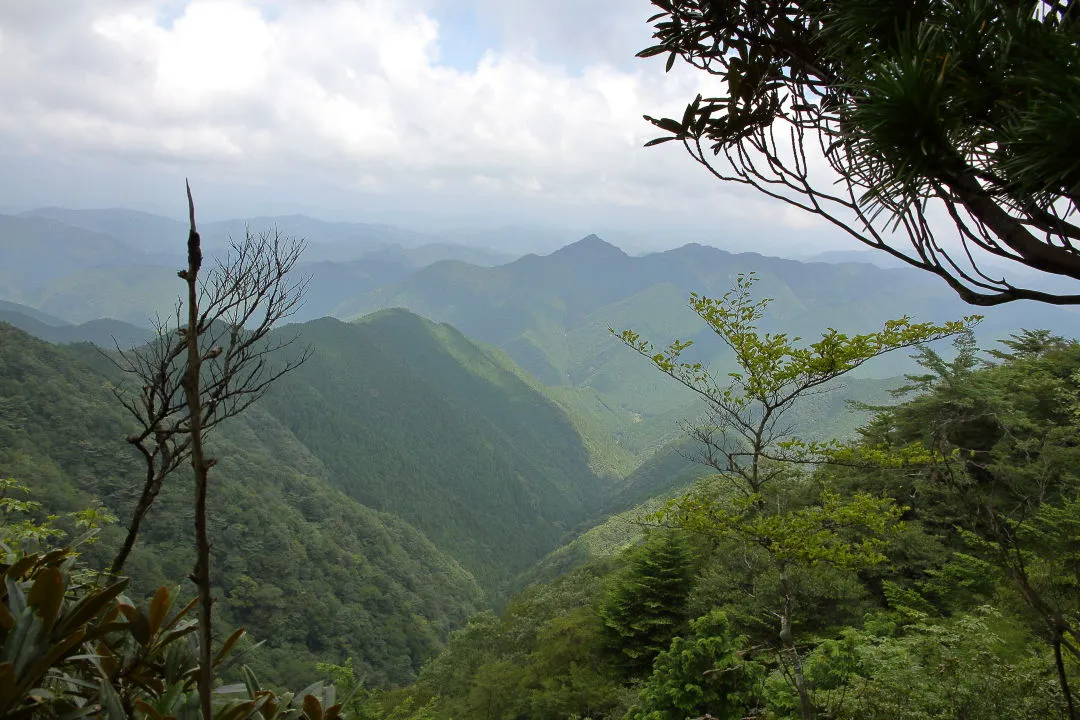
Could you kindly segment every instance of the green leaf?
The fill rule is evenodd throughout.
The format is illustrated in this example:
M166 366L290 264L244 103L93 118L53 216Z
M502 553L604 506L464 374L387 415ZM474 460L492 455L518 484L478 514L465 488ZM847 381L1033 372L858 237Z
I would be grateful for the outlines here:
M171 596L167 587L161 586L157 590L151 599L147 621L148 625L148 630L151 637L156 636L167 615L171 602Z
M79 600L74 607L65 614L57 628L60 633L66 634L72 632L78 627L88 623L97 617L127 587L129 580L125 578L103 589L91 593Z
M242 628L238 628L224 642L220 650L214 658L213 663L215 665L220 664L227 656L235 644L245 634L245 630Z

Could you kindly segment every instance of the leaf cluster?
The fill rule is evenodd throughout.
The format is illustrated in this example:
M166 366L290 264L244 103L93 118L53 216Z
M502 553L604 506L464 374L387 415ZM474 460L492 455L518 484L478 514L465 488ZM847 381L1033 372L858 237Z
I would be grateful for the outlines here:
M39 553L11 552L0 566L4 581L0 594L0 715L12 718L57 718L104 717L116 720L162 720L200 717L197 691L198 655L194 637L199 622L193 615L197 599L180 606L177 593L161 586L143 606L123 595L129 580L109 580L87 570L69 547ZM259 687L252 673L245 668L246 696L236 700L234 691L224 687L216 694L214 719L238 720L242 718L328 720L339 717L340 706L333 703L333 691L319 684L296 694L279 694ZM223 668L244 632L238 629L222 642L212 660L216 668Z
M1080 13L1073 2L966 0L958 2L895 2L891 0L653 0L659 12L651 18L656 43L640 52L639 57L667 55L667 71L679 58L712 78L716 94L693 98L680 118L645 118L664 133L647 145L678 141L718 179L749 185L770 197L821 216L864 243L941 277L967 301L985 306L1026 298L1059 304L1080 302L1080 294L1046 291L1034 283L1014 284L982 266L987 258L1002 259L1075 280L1080 278L1080 258L1074 246L1080 235L1075 219L1080 187L1080 122L1072 110L1080 100ZM955 227L954 240L943 240L933 215L945 213Z
M631 330L612 331L623 343L650 360L656 368L704 398L710 412L704 421L692 426L692 433L705 446L704 462L737 482L745 493L759 493L764 484L782 474L782 467L765 468L767 460L775 463L812 461L829 449L798 442L787 416L800 399L830 391L839 378L875 358L898 349L918 346L967 331L981 320L980 315L943 323L914 322L908 317L887 321L879 332L850 335L828 328L815 343L801 344L801 338L760 331L770 299L753 300L752 289L757 277L752 273L737 276L732 289L717 299L691 294L690 306L733 353L737 369L719 378L700 362L682 360L693 342L676 340L662 351Z

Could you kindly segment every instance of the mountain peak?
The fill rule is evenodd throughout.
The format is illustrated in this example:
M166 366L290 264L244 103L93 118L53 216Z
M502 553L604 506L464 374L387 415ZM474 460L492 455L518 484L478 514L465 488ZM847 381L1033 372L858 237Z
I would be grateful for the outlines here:
M616 246L605 241L595 234L590 234L582 239L566 246L554 252L551 256L568 256L594 258L600 260L627 257L626 253Z

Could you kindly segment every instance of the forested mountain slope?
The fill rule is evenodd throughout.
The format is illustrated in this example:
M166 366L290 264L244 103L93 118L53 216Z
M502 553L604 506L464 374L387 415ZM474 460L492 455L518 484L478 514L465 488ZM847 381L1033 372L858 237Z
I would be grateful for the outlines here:
M632 328L660 344L675 338L698 341L701 358L723 365L727 355L686 304L691 292L717 297L727 291L737 273L756 272L760 296L774 298L762 330L812 336L829 326L851 333L868 331L904 313L919 321L938 322L963 316L972 311L936 280L916 271L883 269L864 263L807 263L749 253L735 254L696 244L639 257L630 256L594 235L548 255L530 255L499 267L485 268L449 261L434 264L394 284L360 296L340 307L337 314L361 313L392 306L405 307L433 320L452 323L468 336L503 348L518 364L547 384L595 388L616 406L649 418L684 415L688 396L656 376L651 367L610 337L607 328ZM1015 303L989 314L977 333L988 342L1031 324L1037 310L1038 324L1069 336L1080 334L1080 315L1060 308ZM896 375L913 367L903 354L867 365L864 375L878 378Z
M477 347L456 331L399 311L382 313L356 325L329 319L283 329L314 349L311 361L281 381L268 398L212 436L211 452L220 458L212 497L216 567L220 568L223 617L269 642L259 663L279 673L311 673L316 658L339 661L350 655L378 680L403 680L452 625L474 609L481 596L474 575L489 592L557 546L574 526L587 521L604 500L607 482L591 472L589 455L566 413L527 384L504 358ZM76 509L96 498L125 519L140 478L136 457L123 440L131 427L108 388L115 375L96 349L83 345L57 348L3 324L0 351L0 476L23 479L51 511ZM190 569L190 490L182 473L176 474L153 512L129 566L142 587L181 581ZM120 540L120 530L114 527L95 551L100 562Z
M312 677L315 659L339 660L349 655L378 681L404 680L455 624L477 607L482 594L469 573L419 532L395 516L368 509L330 486L328 469L268 413L256 406L211 437L211 452L221 459L214 476L211 519L220 614L226 625L245 625L265 646L247 660L274 678ZM50 511L74 510L97 499L125 520L142 474L123 438L132 428L110 391L98 352L86 346L59 347L40 342L6 324L0 324L0 477L19 478ZM151 513L128 568L141 592L160 584L182 584L191 567L191 487L184 472L175 474ZM102 563L117 548L123 532L114 526L91 552Z
M668 505L661 497L632 512L616 516L547 557L530 576L539 582L512 597L499 612L475 615L405 691L367 694L356 704L366 718L417 720L462 718L552 720L581 717L621 720L681 720L687 718L975 718L990 720L1071 717L1078 674L1073 638L1077 621L1077 395L1069 389L1080 366L1080 345L1042 332L1027 332L989 353L977 354L969 335L960 337L952 361L930 350L919 354L922 370L900 402L871 420L848 450L884 454L919 445L937 461L888 467L857 463L793 472L750 504L733 483L706 484ZM875 505L887 512L887 523L875 523Z
M506 360L477 346L451 327L437 325L401 310L383 312L353 324L327 319L281 329L282 333L300 332L301 342L314 348L312 359L273 388L262 405L324 463L335 486L367 505L399 515L425 532L441 548L455 556L489 588L515 575L557 545L571 528L588 520L603 503L609 483L590 470L590 457L575 426L564 411L524 381Z
M255 410L214 441L234 443L237 455L250 458L239 475L254 478L255 459L286 454L282 467L351 497L354 501L406 520L467 570L491 593L569 537L571 531L592 521L618 487L615 478L593 471L594 461L570 415L500 353L477 346L454 329L400 310L381 312L355 324L328 319L278 329L281 338L299 338L289 351L314 350L308 362L279 381ZM37 463L61 467L49 498L62 498L72 487L83 488L82 499L100 494L118 508L129 498L101 489L106 476L127 478L116 487L134 483L122 416L106 385L116 372L97 350L85 345L67 350L37 343L8 326L4 351L15 357L25 345L33 369L47 376L66 373L81 384L48 395L41 392L54 384L17 363L5 363L2 371L12 386L4 407L22 409L9 422L16 429L22 417L55 417L55 433L35 435L28 452L25 466L0 471L25 477ZM73 446L126 459L120 470L107 463L89 474ZM62 412L68 403L93 405L86 417ZM100 410L105 420L94 424L91 417Z

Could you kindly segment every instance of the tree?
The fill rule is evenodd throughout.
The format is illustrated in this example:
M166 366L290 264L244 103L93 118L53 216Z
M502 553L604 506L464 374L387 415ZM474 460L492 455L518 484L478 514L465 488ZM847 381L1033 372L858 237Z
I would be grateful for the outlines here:
M620 706L623 694L618 681L619 674L604 657L604 625L593 607L586 605L553 616L535 635L535 648L530 655L524 687L528 695L529 717L533 720L559 720L570 717L612 716L614 709Z
M1022 265L1069 281L1080 280L1080 225L1075 220L1080 196L1080 74L1080 3L1075 0L977 0L902 2L887 0L652 0L660 12L652 17L656 44L638 53L643 57L667 54L668 71L678 58L717 79L717 94L689 102L681 119L648 117L665 135L647 144L681 141L694 159L719 179L739 183L825 219L867 245L941 277L968 303L990 306L1024 298L1055 304L1080 304L1080 294L1012 283L986 261Z
M895 529L901 512L892 501L863 494L844 500L827 488L819 488L807 507L798 507L789 496L808 490L793 465L826 459L832 447L801 443L784 417L802 397L829 391L832 382L878 355L956 334L978 322L977 316L943 324L913 323L907 317L887 322L880 332L850 336L829 328L818 342L802 347L785 334L760 333L758 328L770 301L751 299L754 275L738 275L734 288L718 300L691 294L690 306L733 352L738 370L719 377L700 363L681 359L692 343L676 340L663 352L629 329L617 334L624 343L650 360L658 369L700 395L708 404L707 420L691 427L691 433L706 447L701 460L716 470L730 492L694 491L672 502L655 517L700 534L739 543L748 552L763 557L763 567L776 575L775 605L767 611L778 623L778 638L800 700L801 717L808 720L816 714L794 632L794 615L798 602L800 574L824 565L853 570L880 564L886 560L880 551L881 536Z
M835 380L874 358L897 349L911 347L953 335L975 325L981 319L978 315L942 324L914 323L907 317L888 321L879 332L849 336L832 329L825 331L819 341L800 348L800 337L759 332L758 328L771 300L754 301L750 292L757 277L752 273L738 276L732 289L719 300L691 294L690 306L733 353L738 371L717 376L700 362L686 362L682 358L693 342L675 340L663 352L631 330L610 331L627 345L651 361L659 369L705 399L709 410L705 421L691 427L691 433L705 448L701 459L746 496L759 494L770 481L784 474L784 462L803 462L813 459L793 435L794 429L785 417L801 398L830 391Z
M814 573L822 568L858 571L881 565L887 560L882 551L887 541L901 527L900 518L904 509L897 506L891 498L878 498L862 492L846 499L824 487L812 502L801 506L787 496L806 490L797 480L773 487L768 495L757 494L732 500L701 487L674 501L656 517L698 534L719 540L734 542L742 563L753 577L751 598L777 626L778 652L798 696L802 719L809 720L817 714L796 633L797 611L807 587L822 579Z
M865 430L868 442L905 444L914 440L935 451L939 459L921 493L935 499L935 507L921 509L925 518L949 531L958 524L969 547L999 566L1043 629L1053 651L1058 681L1070 718L1080 717L1064 656L1080 662L1080 604L1076 601L1080 580L1080 498L1080 450L1074 441L1080 428L1080 396L1075 387L1080 374L1080 343L1057 338L1044 331L1026 331L1004 342L1007 349L990 353L998 363L979 359L972 338L962 338L957 355L951 362L926 349L918 357L927 373L910 377L912 383L899 391L922 393L901 405L886 410Z
M837 703L830 717L845 720L862 720L866 718L888 718L892 720L924 720L929 717L968 720L1063 717L1062 704L1042 671L1043 653L1017 642L1016 635L1003 638L1003 631L1019 633L1008 618L987 606L936 621L921 620L908 625L900 635L880 637L857 631L846 632L844 640L822 646L835 651L835 657L813 656L808 659L814 670L828 672L831 665L845 665L843 683L836 690Z
M735 635L727 618L720 610L715 610L691 622L687 636L674 638L670 647L657 657L650 677L640 689L638 704L626 715L626 720L680 720L705 714L717 720L738 720L747 716L747 710L756 707L764 670L762 665L746 658L748 642L745 637Z
M208 454L204 445L207 434L222 421L236 415L258 400L273 382L305 361L310 351L274 367L270 356L296 339L268 341L273 325L293 313L302 299L307 280L294 280L290 275L305 245L272 231L233 242L229 254L216 263L204 279L200 274L203 260L200 236L196 228L194 203L189 185L187 191L190 227L187 248L188 266L177 274L186 284L187 298L176 306L176 325L159 321L155 340L143 347L119 352L117 367L132 378L138 389L134 396L126 386L117 389L116 395L138 424L139 431L127 438L145 460L144 483L123 544L109 570L118 575L134 545L143 519L158 495L167 476L188 460L194 474L196 563L190 576L199 595L199 690L204 718L210 720L213 677L211 580L209 567L210 547L207 524L208 473L217 461Z
M684 616L686 599L692 583L692 559L685 542L677 533L667 532L654 535L641 547L632 550L628 567L615 581L598 610L608 636L608 647L616 652L621 665L631 673L637 673L647 669L658 654L666 648L677 632Z

